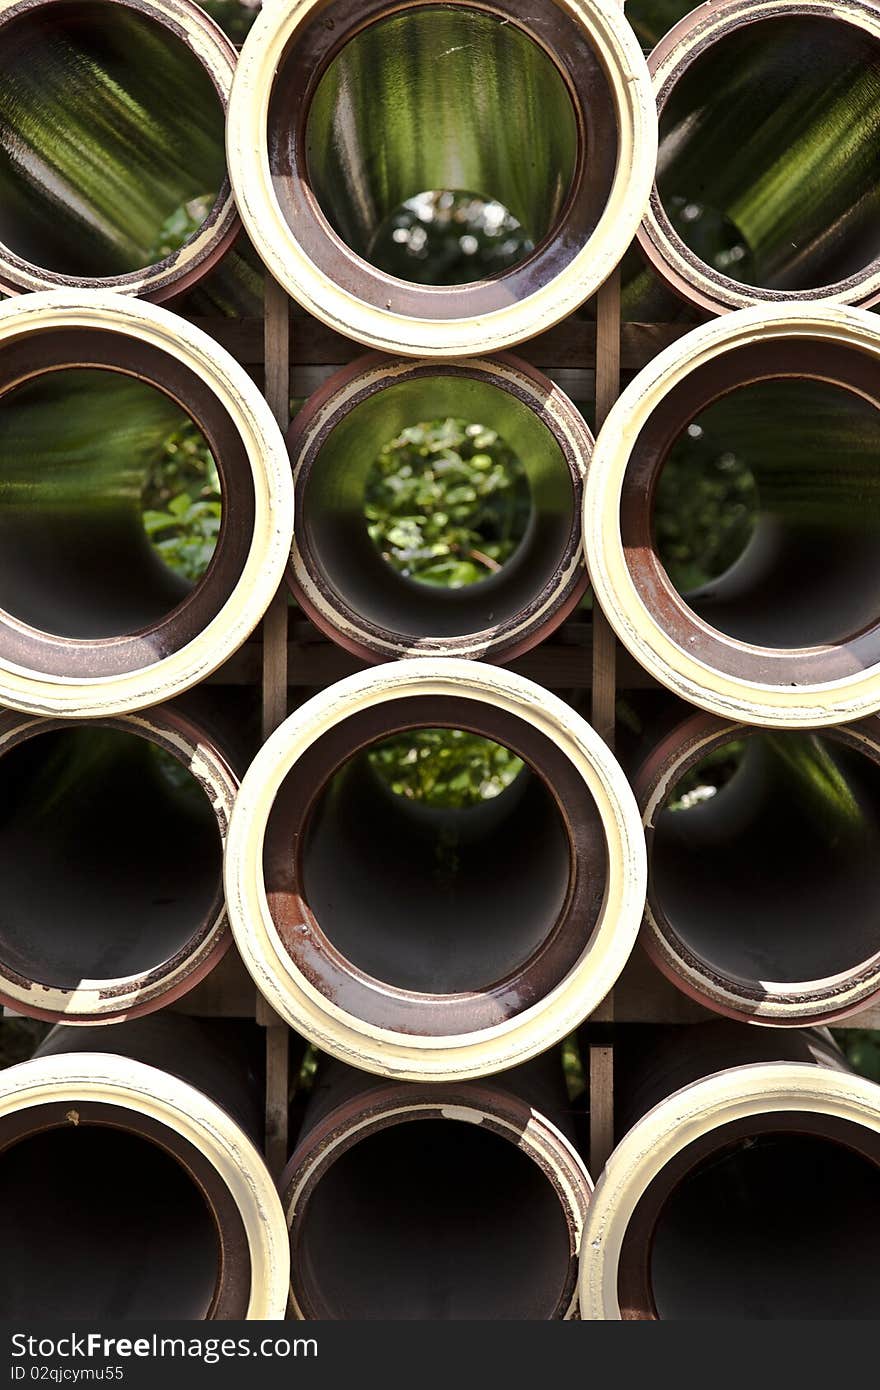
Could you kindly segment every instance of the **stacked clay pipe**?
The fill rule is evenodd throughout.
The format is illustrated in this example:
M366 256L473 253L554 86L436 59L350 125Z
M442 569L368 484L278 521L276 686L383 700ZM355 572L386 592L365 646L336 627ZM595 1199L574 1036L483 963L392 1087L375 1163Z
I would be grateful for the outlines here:
M0 703L1 860L0 997L8 1009L56 1025L33 1057L0 1077L0 1204L10 1272L0 1284L3 1316L250 1318L603 1318L840 1316L852 1306L822 1264L856 1263L867 1309L878 1206L880 1091L854 1075L820 1025L853 1015L880 993L872 866L880 839L880 649L874 551L878 250L873 243L880 13L860 0L723 0L682 20L646 62L620 9L608 0L497 1L299 0L262 11L240 53L189 0L0 0ZM492 430L521 460L529 497L527 524L509 561L460 590L418 584L385 564L364 523L370 471L381 449L427 420L463 416ZM710 321L683 334L626 388L596 436L560 386L510 350L580 314L636 237L652 274ZM508 667L571 618L590 584L594 601L646 674L670 692L671 717L644 720L639 755L616 757L572 705ZM560 1053L619 981L640 930L651 964L721 1023L672 1031L619 1027L616 1148L594 1191L584 1160L585 1102L564 1088ZM255 382L187 313L253 313L259 266L323 326L372 350L324 377L283 436ZM206 683L253 633L278 590L362 668L307 698L259 748L252 714ZM706 436L747 469L755 516L735 562L691 584L676 572L657 530L665 464ZM148 465L174 429L197 428L216 465L223 514L211 563L194 583L171 573L147 542L141 508ZM298 1133L280 1177L263 1160L268 1082L254 1021L182 1018L233 944L265 1004L310 1050L291 1113ZM399 211L443 190L492 201L516 232L490 275L468 266L426 285L393 258ZM518 760L518 774L475 807L433 806L405 796L378 773L377 753L430 732L482 739ZM817 1230L810 1211L816 1189L840 1196Z

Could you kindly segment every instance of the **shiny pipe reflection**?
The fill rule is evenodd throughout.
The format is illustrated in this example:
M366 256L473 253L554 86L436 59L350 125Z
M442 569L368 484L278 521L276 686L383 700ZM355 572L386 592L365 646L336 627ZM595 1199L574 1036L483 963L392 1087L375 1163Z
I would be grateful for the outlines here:
M158 1009L194 986L216 965L230 941L222 892L222 850L237 782L222 742L204 726L169 706L112 721L54 721L0 714L0 865L5 905L0 936L0 995L15 1011L64 1023L113 1022Z
M559 1054L551 1053L497 1081L423 1086L379 1083L335 1062L321 1062L294 1155L279 1183L291 1240L291 1311L298 1318L417 1319L556 1319L576 1316L575 1289L581 1228L593 1185L575 1149Z
M0 1073L0 1227L8 1258L0 1275L0 1308L4 1317L26 1321L38 1315L87 1319L261 1319L282 1317L287 1293L289 1260L284 1217L272 1179L257 1146L262 1143L263 1095L259 1030L249 1023L206 1021L166 1015L106 1029L54 1028L32 1059Z
M588 1319L780 1320L873 1318L879 1289L874 1253L880 1224L880 1087L852 1072L826 1030L754 1030L730 1022L665 1029L635 1028L616 1050L619 1142L595 1191L583 1233L580 1289L582 1316Z
M21 295L0 304L0 698L6 706L29 713L85 716L127 712L171 698L205 677L238 648L256 625L284 572L292 531L293 491L284 439L261 393L234 359L189 321L136 298L91 289Z
M118 287L160 299L197 277L227 248L235 223L225 174L224 111L234 65L234 49L203 12L179 0L140 5L123 0L50 0L26 7L0 6L0 284L10 290L40 288L53 283L118 283Z
M829 295L849 303L872 304L880 293L877 174L880 158L880 22L871 7L842 5L831 14L810 5L769 4L756 10L737 0L713 7L708 26L699 13L684 18L661 42L650 59L659 101L660 139L655 196L639 240L655 267L684 297L715 311L766 298Z
M165 442L190 419L173 398L145 383L120 373L84 367L51 372L35 378L0 398L0 605L31 627L75 639L101 639L144 628L180 604L193 586L165 565L149 542L143 521L143 495L151 469L161 461Z
M534 246L549 233L568 194L578 160L578 126L566 83L549 57L523 30L477 8L429 6L407 10L364 29L347 43L322 76L311 103L306 130L307 153L312 189L334 228L354 252L385 269L375 257L376 240L387 220L409 197L431 190L468 192L499 203L516 218Z
M650 848L648 905L642 941L673 982L707 1006L747 1021L789 1025L837 1018L864 1006L880 989L880 913L875 868L880 849L880 730L876 720L822 734L782 731L765 733L699 714L679 724L651 753L635 781Z
M579 522L583 481L594 441L578 412L551 381L514 357L433 365L367 356L332 377L295 418L288 436L298 500L290 579L298 599L324 631L358 655L374 661L409 654L465 655L507 661L543 638L572 610L586 587ZM395 572L370 539L365 518L366 490L381 450L420 422L449 418L493 430L521 467L526 496L521 537L507 560L478 582L455 588L417 582L412 576ZM472 477L458 491L473 490ZM481 506L475 494L474 516Z

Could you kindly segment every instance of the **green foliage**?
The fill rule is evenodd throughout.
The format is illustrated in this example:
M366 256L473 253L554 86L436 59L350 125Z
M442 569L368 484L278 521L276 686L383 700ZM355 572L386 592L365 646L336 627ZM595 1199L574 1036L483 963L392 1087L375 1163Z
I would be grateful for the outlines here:
M477 423L448 419L409 426L383 449L370 473L365 492L365 511L370 536L388 562L403 575L424 583L455 589L475 583L500 569L516 548L525 531L531 506L528 482L521 462L495 432Z
M573 1033L566 1038L562 1045L562 1064L568 1098L570 1103L575 1102L586 1094L587 1088L586 1070L581 1052L578 1044L577 1035Z
M689 809L712 796L730 780L740 765L745 748L745 740L733 740L712 750L695 766L688 770L676 784L665 808L673 812Z
M741 555L753 531L757 507L757 488L751 471L738 456L720 447L696 420L671 450L658 482L654 513L655 541L662 561L674 586L684 594L725 572Z
M854 1029L834 1030L836 1040L843 1049L850 1064L856 1072L880 1084L880 1030Z
M161 455L149 476L143 495L143 523L148 537L161 560L185 579L195 582L202 577L213 555L220 527L222 506L219 480L215 463L203 436L194 423L188 420L167 441Z
M506 270L521 261L534 248L518 221L498 202L465 192L439 190L424 193L403 203L379 230L371 250L370 260L388 274L411 282L438 286L469 283Z
M243 43L259 12L259 4L244 4L239 0L200 0L200 5L224 31L234 44L239 46Z
M178 250L197 233L210 212L214 202L214 195L209 193L189 200L174 210L160 227L155 240L148 253L146 264L157 263Z
M426 729L413 731L382 741L368 752L369 764L385 784L397 795L433 807L466 808L496 796L511 784L523 767L522 761L507 748L463 730L445 729Z

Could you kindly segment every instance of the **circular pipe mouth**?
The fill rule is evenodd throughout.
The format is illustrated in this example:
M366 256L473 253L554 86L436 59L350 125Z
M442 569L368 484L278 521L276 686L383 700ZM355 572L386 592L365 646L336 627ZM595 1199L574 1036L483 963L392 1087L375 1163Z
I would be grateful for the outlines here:
M880 247L876 230L879 205L875 174L880 150L880 17L873 6L852 0L840 5L772 0L757 7L748 0L721 0L708 16L694 11L675 25L648 58L658 106L659 146L656 181L638 239L653 268L683 299L716 313L763 301L801 299L868 305L880 298Z
M708 1007L744 1021L794 1025L842 1018L880 992L880 940L877 933L876 863L880 845L880 726L874 718L856 727L816 734L788 731L766 732L699 714L681 724L652 753L637 778L636 794L643 812L649 855L649 890L642 940L657 964L684 991Z
M558 321L590 296L618 262L636 229L648 196L657 136L648 72L633 35L614 5L580 0L538 0L523 17L505 3L374 0L299 0L284 11L261 14L242 49L231 99L227 142L230 172L246 228L269 270L306 308L331 325L373 347L409 355L464 355L507 347ZM450 200L463 220L450 254L457 268L420 284L421 271L408 270L399 242L421 254ZM499 271L491 254L472 270L460 268L499 220L516 231Z
M862 310L791 305L741 311L688 334L627 387L597 442L584 498L585 549L595 593L626 646L659 680L691 702L747 722L804 727L837 723L872 712L880 703L876 687L880 650L880 598L875 579L874 461L880 438L880 401L873 378L878 339L873 317ZM689 513L701 507L711 514L710 539L722 533L737 543L724 555L706 555ZM667 507L670 493L684 504L676 515Z
M234 809L226 862L227 902L242 956L281 1014L321 1048L346 1060L356 1046L359 1066L403 1078L479 1075L513 1065L561 1040L607 991L629 953L643 902L642 836L632 840L631 793L597 736L570 709L523 679L459 661L424 658L358 674L316 697L287 721L249 770ZM457 791L472 778L471 758L504 771L471 805L462 804ZM418 785L408 775L426 752L436 759L427 781L444 795L418 799Z
M265 403L244 371L207 336L161 309L102 292L82 291L74 298L55 290L10 301L0 311L0 696L6 705L32 713L105 714L134 709L181 692L222 664L257 624L282 576L292 531L292 486L284 441ZM211 562L195 583L171 571L148 540L143 507L143 487L180 424L200 431L205 450L216 466L223 509Z
M39 1059L6 1069L0 1098L0 1170L5 1248L16 1255L16 1270L0 1280L0 1306L5 1317L28 1318L42 1312L65 1317L139 1319L183 1318L189 1320L282 1317L288 1276L286 1231L281 1207L262 1158L244 1133L213 1101L174 1077L125 1057L77 1053Z
M66 1023L114 1022L158 1009L187 992L213 968L230 944L222 887L222 853L237 782L223 753L210 736L172 710L157 709L148 716L99 721L63 721L0 716L0 864L6 903L0 939L0 998L20 1013Z
M413 1086L373 1089L335 1109L304 1138L280 1182L291 1242L291 1310L297 1318L546 1320L576 1316L577 1265L583 1219L593 1185L574 1149L544 1116L504 1091L467 1085L428 1089Z
M239 224L225 167L224 142L225 115L236 61L235 49L214 22L190 0L38 0L38 4L1 0L0 23L0 292L13 294L65 285L112 289L161 301L190 287L217 263L236 238Z
M583 483L593 440L576 409L551 382L517 359L435 364L367 357L338 373L308 402L291 427L287 442L293 462L298 518L289 577L297 597L320 628L350 651L373 662L417 653L509 660L544 638L575 607L586 585L579 520ZM427 421L461 421L463 437L480 426L498 436L498 447L521 468L528 497L519 534L514 531L519 512L492 512L492 497L475 491L476 460L466 480L450 466L450 450L428 459L421 477L438 491L437 509L462 518L455 542L453 579L474 554L482 564L483 579L457 587L445 587L440 578L418 583L418 548L431 549L430 539L415 538L416 565L409 574L403 560L394 568L371 537L368 522L377 468L384 449ZM501 565L483 552L499 536L503 546L508 532L514 532ZM459 500L462 486L473 499L470 513ZM408 477L420 466L416 458L405 464ZM513 461L504 479L513 493ZM420 497L412 505L434 506Z
M875 1085L860 1078L806 1064L765 1064L730 1068L674 1093L638 1122L615 1151L594 1195L582 1238L581 1313L587 1319L760 1319L873 1317L877 1294L875 1250L880 1211L880 1124Z

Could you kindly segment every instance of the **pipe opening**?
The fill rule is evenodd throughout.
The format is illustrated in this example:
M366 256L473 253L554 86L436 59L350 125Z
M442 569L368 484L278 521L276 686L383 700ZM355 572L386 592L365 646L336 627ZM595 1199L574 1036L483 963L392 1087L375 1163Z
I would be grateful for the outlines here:
M696 260L737 283L778 292L807 292L859 278L877 262L880 206L880 41L844 16L794 14L750 19L708 38L688 34L689 46L666 82L659 112L660 140L656 185L668 222Z
M225 180L224 104L204 64L170 23L167 28L129 5L92 0L65 0L28 9L3 24L0 60L0 239L18 258L52 272L73 277L107 277L124 275L165 260L192 238L215 207Z
M434 190L407 199L382 225L375 234L372 249L372 263L396 278L423 284L452 285L463 284L508 270L526 258L534 249L534 244L513 215L497 201L466 193Z
M199 938L217 918L222 906L222 844L217 820L206 793L183 762L146 737L111 728L78 725L26 737L0 757L0 868L4 905L0 930L0 959L4 968L26 979L63 989L74 989L81 981L126 978L158 969Z
M466 809L497 797L518 778L525 768L522 760L502 745L461 730L437 729L422 729L384 740L367 751L367 759L371 770L392 793L408 802L430 807Z
M815 1133L815 1117L801 1116L805 1133L764 1133L725 1146L719 1132L716 1149L689 1171L665 1201L655 1225L650 1260L650 1279L657 1315L664 1319L826 1319L875 1318L880 1286L876 1249L880 1220L880 1175L876 1164L854 1149Z
M198 425L172 396L143 380L104 368L84 367L43 372L0 397L0 606L30 628L64 638L99 640L136 632L161 620L181 605L210 567L221 525L221 483L209 444Z
M511 1142L483 1126L444 1118L393 1124L351 1145L327 1170L312 1191L294 1229L294 1262L304 1299L318 1317L360 1319L547 1319L557 1316L569 1275L571 1256L568 1226L559 1199L536 1163Z
M335 949L363 973L399 989L443 995L486 990L523 967L555 931L570 893L571 855L568 832L556 800L541 777L510 750L459 729L431 729L415 737L412 731L350 756L322 788L311 810L301 853L303 895L308 908Z
M651 849L651 903L659 928L716 977L762 994L765 981L793 987L866 968L880 953L880 903L876 867L880 854L880 771L877 754L833 735L743 732L735 740L722 735L704 756L693 755L656 818Z
M815 668L822 654L807 649L839 647L862 638L865 652L876 644L872 634L880 619L880 570L877 565L880 494L877 487L877 460L880 455L880 412L874 399L858 385L837 384L806 372L733 384L743 348L725 366L724 394L694 411L701 389L696 380L668 396L636 442L624 487L621 520L629 562L638 585L653 584L651 604L678 625L694 628L693 613L715 632L698 638L707 651L718 635L761 648L805 652L806 665ZM640 505L636 480L641 472L651 492L650 536L635 518ZM660 583L648 578L649 552L659 553ZM684 602L670 613L669 585ZM766 679L766 671L756 670L755 679ZM721 660L713 645L711 661Z
M205 1319L213 1303L220 1276L220 1250L217 1228L204 1195L184 1166L156 1144L138 1134L102 1125L68 1124L19 1139L0 1155L0 1238L6 1256L0 1270L0 1314L5 1318Z
M572 469L556 437L536 412L513 394L481 378L439 373L419 376L376 390L341 417L308 461L300 512L302 554L317 583L337 597L355 619L408 638L454 638L503 627L527 610L558 577L578 533Z
M492 205L518 224L520 243L514 265L552 232L568 196L579 159L578 123L565 79L547 51L515 24L467 5L427 5L376 20L356 33L330 61L313 94L304 125L308 176L315 199L336 233L355 254L390 275L407 268L395 249L392 223L408 200L456 199L482 202L484 218ZM458 256L455 283L483 279L488 269L478 256ZM451 283L443 268L427 283ZM278 85L283 89L283 64Z
M492 430L481 424L451 418L413 424L386 444L374 462L366 479L364 510L370 536L385 563L404 578L423 585L462 589L501 573L511 561L528 528L533 512L528 476L520 460Z

